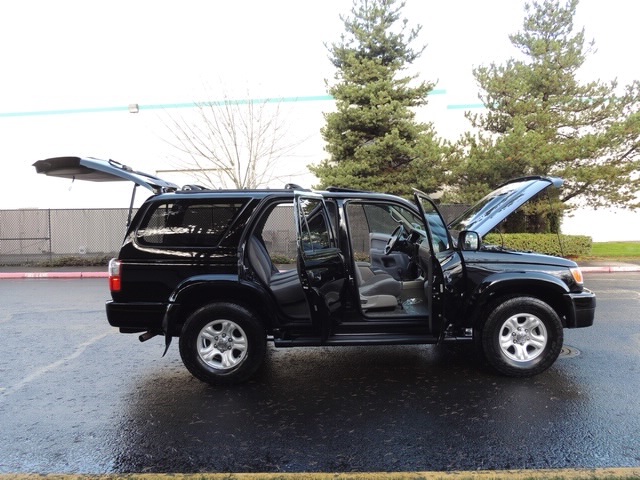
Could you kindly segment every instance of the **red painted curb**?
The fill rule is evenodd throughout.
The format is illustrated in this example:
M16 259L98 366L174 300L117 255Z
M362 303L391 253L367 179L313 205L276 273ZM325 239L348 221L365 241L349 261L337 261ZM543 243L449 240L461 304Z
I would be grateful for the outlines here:
M82 272L82 278L108 278L109 276L108 272Z
M0 272L0 279L70 279L93 278L108 278L108 272Z
M91 271L85 272L0 272L0 279L71 279L94 278L108 278L108 272ZM640 265L624 265L622 266L588 266L580 267L583 273L613 273L640 272Z

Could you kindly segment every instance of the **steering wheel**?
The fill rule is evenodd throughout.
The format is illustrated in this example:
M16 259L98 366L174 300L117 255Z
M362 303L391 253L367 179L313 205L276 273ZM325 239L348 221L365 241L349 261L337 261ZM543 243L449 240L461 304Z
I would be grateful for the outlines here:
M397 243L399 239L404 233L404 227L400 224L395 228L390 237L385 247L384 252L385 254L389 254L393 250Z

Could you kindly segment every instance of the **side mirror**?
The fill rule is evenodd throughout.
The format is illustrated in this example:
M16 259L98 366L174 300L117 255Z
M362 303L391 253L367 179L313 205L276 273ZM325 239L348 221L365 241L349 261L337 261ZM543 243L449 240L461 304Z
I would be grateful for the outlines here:
M476 251L480 249L481 244L481 240L479 235L477 232L465 230L459 233L458 240L458 246L460 250L472 251Z

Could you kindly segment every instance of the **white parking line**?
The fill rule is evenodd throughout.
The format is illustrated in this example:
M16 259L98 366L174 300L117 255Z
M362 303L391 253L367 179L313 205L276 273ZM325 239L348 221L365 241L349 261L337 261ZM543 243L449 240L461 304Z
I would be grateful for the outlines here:
M92 338L81 344L77 347L75 351L68 356L63 358L43 367L38 369L10 387L0 387L0 401L8 397L48 372L52 371L64 364L78 357L90 346L109 335L114 334L114 331L108 331Z

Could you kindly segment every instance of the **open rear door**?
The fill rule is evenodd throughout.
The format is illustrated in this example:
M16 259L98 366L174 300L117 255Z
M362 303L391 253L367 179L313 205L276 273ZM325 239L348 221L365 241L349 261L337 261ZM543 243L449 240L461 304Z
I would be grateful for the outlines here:
M295 192L295 199L294 210L297 233L297 246L298 250L297 261L300 278L310 309L313 325L320 334L322 342L326 340L331 333L332 325L339 321L343 303L343 289L345 282L345 274L344 259L336 243L327 208L321 195L308 192Z

